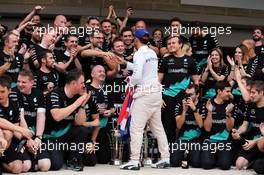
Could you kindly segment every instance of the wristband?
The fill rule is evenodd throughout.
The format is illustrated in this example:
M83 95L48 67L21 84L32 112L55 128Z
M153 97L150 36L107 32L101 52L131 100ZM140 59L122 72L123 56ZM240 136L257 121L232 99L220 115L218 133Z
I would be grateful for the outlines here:
M35 136L34 140L35 139L37 138L41 140L42 140L42 136Z

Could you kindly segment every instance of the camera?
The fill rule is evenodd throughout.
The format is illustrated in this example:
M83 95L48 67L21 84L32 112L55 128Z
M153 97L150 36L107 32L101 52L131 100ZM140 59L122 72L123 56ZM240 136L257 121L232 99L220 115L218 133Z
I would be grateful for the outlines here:
M186 94L185 92L184 98L187 99L191 97L193 95L189 94Z

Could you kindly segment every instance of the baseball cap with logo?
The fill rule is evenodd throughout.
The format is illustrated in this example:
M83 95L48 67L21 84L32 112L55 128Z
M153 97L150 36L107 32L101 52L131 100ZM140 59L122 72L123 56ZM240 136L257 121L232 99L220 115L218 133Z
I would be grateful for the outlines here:
M148 40L149 38L149 32L147 30L143 29L139 29L135 31L135 37L139 39L141 39Z

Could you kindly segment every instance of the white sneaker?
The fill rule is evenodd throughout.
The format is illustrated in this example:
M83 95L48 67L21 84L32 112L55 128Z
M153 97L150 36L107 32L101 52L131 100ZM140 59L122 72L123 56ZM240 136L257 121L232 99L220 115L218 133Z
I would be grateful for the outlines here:
M156 168L161 169L169 168L170 166L170 160L168 159L162 159L160 160L154 164L151 165L152 168Z
M135 161L131 160L129 162L120 166L120 169L131 170L140 170L140 166L139 161Z

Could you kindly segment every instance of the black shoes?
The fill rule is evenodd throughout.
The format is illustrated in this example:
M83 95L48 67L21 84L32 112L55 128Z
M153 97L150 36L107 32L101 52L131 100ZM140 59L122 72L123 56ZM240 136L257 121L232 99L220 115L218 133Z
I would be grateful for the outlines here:
M81 161L76 158L71 159L73 160L67 160L66 165L66 169L69 169L75 171L83 171L83 166L84 168L82 161Z

